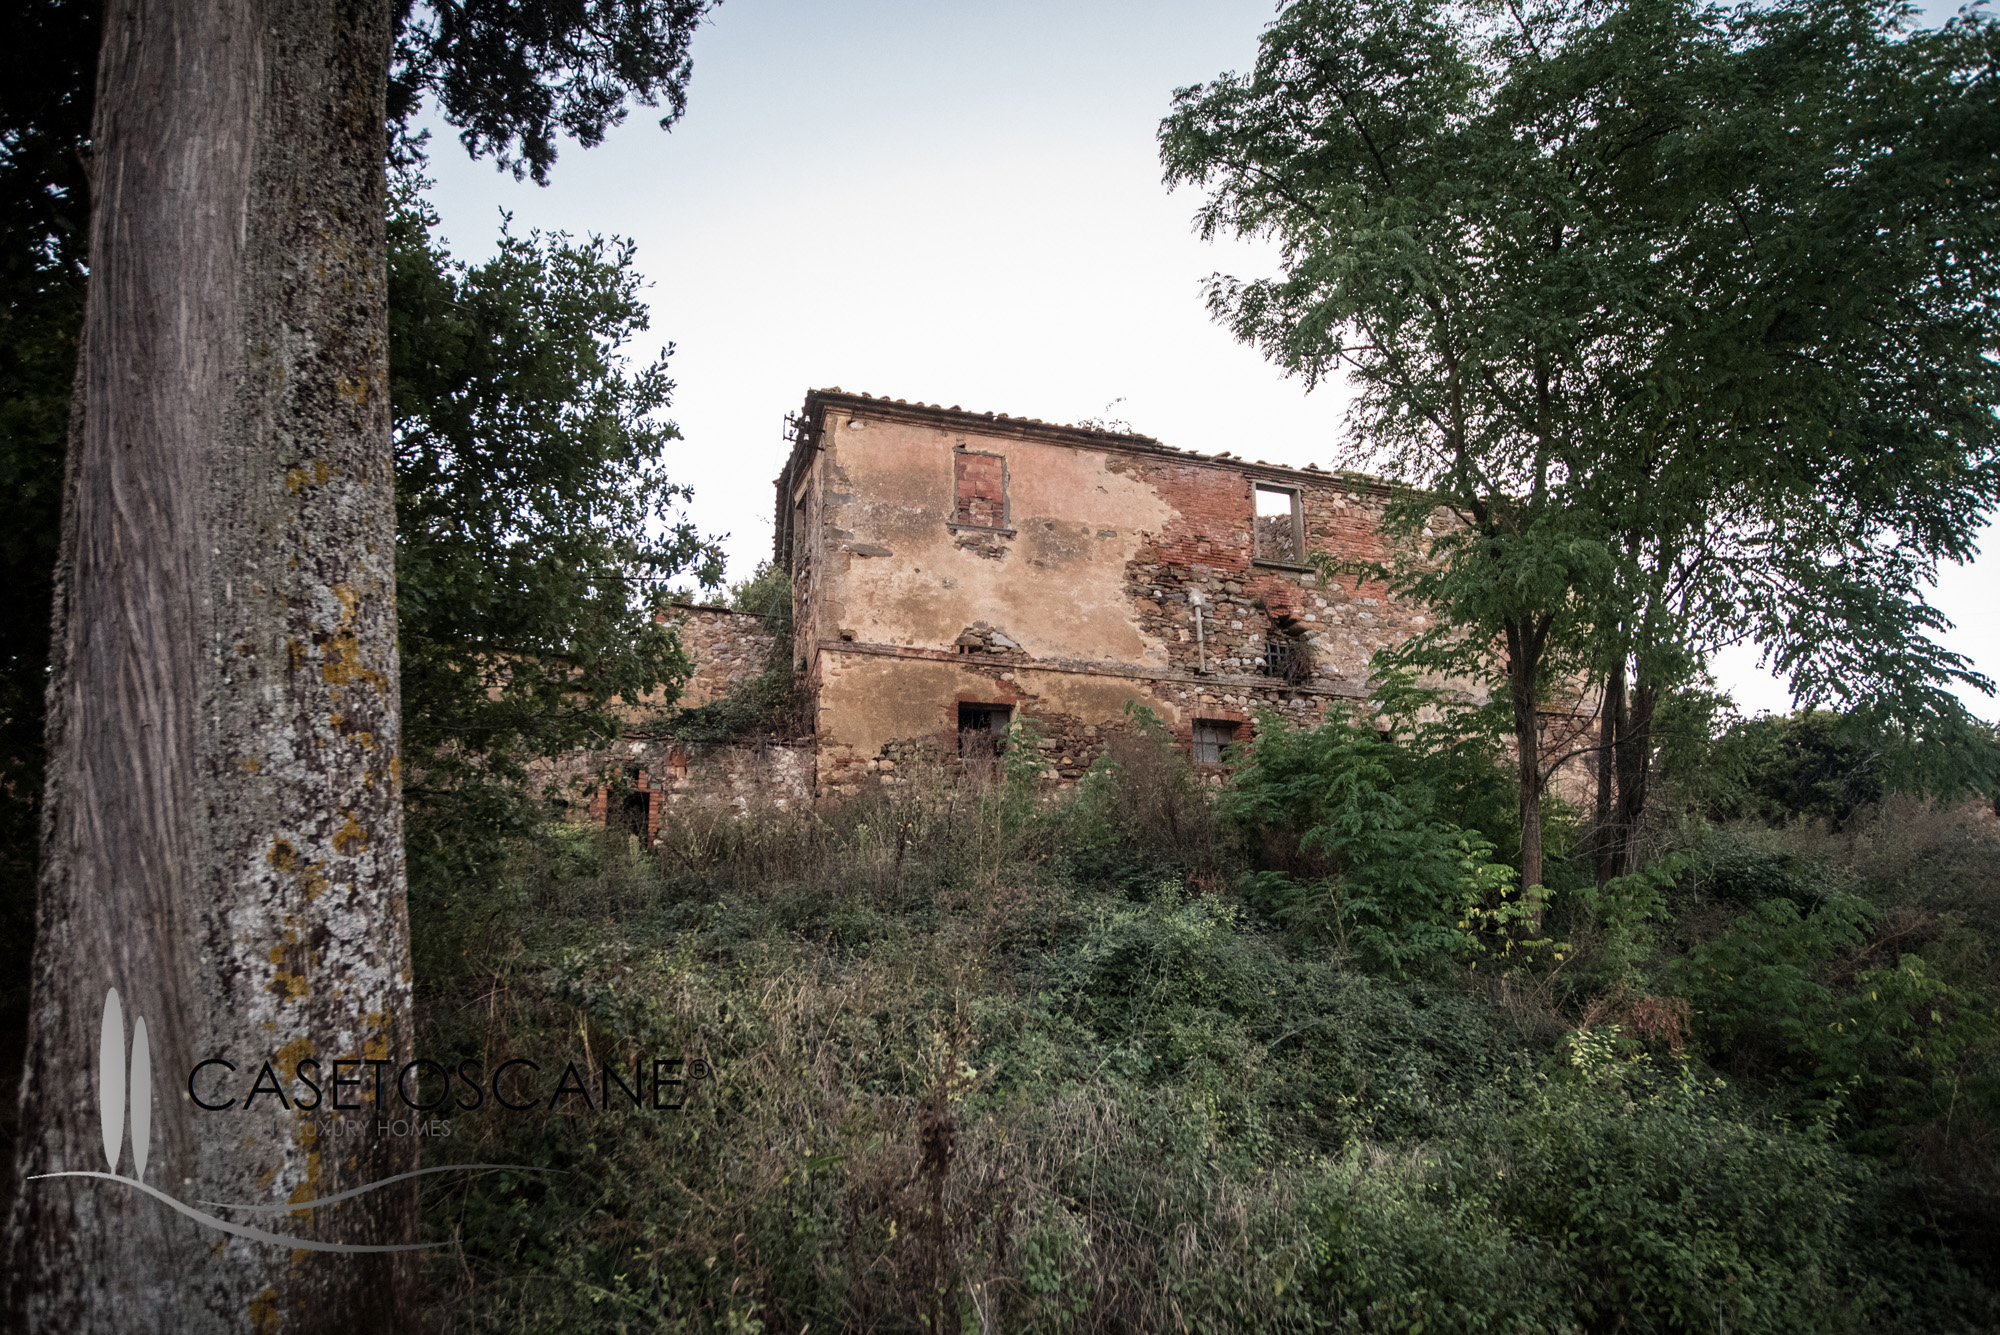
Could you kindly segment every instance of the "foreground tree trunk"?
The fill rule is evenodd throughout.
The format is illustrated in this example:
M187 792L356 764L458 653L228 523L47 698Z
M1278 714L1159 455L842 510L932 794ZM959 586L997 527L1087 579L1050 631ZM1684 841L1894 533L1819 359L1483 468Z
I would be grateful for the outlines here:
M114 1167L184 1202L284 1203L324 1196L414 1168L414 1140L378 1136L364 1066L359 1134L320 1154L315 1134L334 1115L243 1098L265 1060L297 1095L296 1064L409 1056L409 958L401 847L384 268L384 104L391 18L387 0L128 0L107 6L96 100L89 290L72 423L54 631L46 814L16 1198L4 1239L9 1322L44 1331L404 1329L407 1260L295 1250L211 1231L123 1182L31 1175ZM415 1194L406 1184L310 1213L233 1218L296 1237L359 1244L413 1241ZM109 1139L133 1122L98 1069L100 1025L110 987L123 1001L115 1074L143 1018L152 1062L149 1141ZM235 1063L234 1077L196 1086L228 1111L197 1109L188 1091L191 1067L213 1056Z

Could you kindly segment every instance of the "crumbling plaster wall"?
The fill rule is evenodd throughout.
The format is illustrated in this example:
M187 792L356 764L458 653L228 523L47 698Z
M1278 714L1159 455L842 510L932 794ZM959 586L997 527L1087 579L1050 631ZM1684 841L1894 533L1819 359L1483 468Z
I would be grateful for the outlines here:
M1079 777L1134 703L1147 706L1187 747L1198 719L1244 723L1264 706L1306 725L1366 701L1373 655L1432 627L1423 609L1394 601L1379 583L1323 585L1309 566L1254 547L1259 484L1295 493L1304 547L1360 564L1388 557L1381 518L1392 493L1376 479L1175 450L1150 439L831 391L809 394L794 453L779 483L779 553L793 573L796 654L816 704L818 796L824 799L872 782L891 782L918 756L955 764L959 705L1002 704L1035 723L1054 777ZM1309 645L1310 672L1285 678L1263 673L1267 646L1278 640ZM1565 721L1551 732L1552 754L1574 747L1582 717L1557 709ZM1557 775L1558 790L1582 794L1590 782L1587 765L1573 761ZM1449 680L1438 684L1478 699L1483 683ZM1004 509L992 490L1005 477Z
M1352 478L1180 454L1138 437L1095 441L1086 433L1002 420L990 429L955 414L908 414L882 401L858 403L827 404L793 468L796 529L791 538L800 648L816 693L822 797L891 776L915 751L951 756L959 703L1005 703L1036 723L1055 774L1079 776L1132 702L1146 705L1186 743L1196 717L1241 722L1265 704L1303 722L1318 721L1329 704L1364 697L1370 655L1427 624L1376 586L1324 588L1308 568L1253 560L1254 489L1260 480L1298 491L1308 544L1344 558L1382 556L1379 520L1386 489ZM1006 518L998 528L955 524L960 452L1005 458ZM1259 664L1267 638L1290 630L1310 638L1318 671L1302 683L1263 676Z
M1109 452L831 412L820 467L823 484L815 615L822 638L947 649L972 622L1000 628L1031 658L1166 665L1165 645L1148 631L1124 587L1124 568L1138 555L1148 530L1161 529L1174 517L1168 503L1142 479L1115 467ZM1007 456L1009 534L952 526L955 502L955 453L962 448Z

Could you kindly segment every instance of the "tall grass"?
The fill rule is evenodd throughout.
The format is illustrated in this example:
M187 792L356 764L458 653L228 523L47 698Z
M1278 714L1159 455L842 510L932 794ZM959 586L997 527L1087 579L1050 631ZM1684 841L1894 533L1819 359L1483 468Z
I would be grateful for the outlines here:
M1978 1274L1974 1223L1942 1229L1907 1198L1912 1173L1851 1150L1834 1120L1801 1115L1770 1075L1727 1079L1693 1033L1633 1023L1666 964L1734 922L1692 874L1666 882L1672 921L1620 945L1621 986L1587 957L1505 973L1461 957L1391 977L1302 920L1267 917L1255 892L1278 835L1222 821L1204 786L1140 727L1075 792L1051 797L1026 766L986 787L922 773L821 814L679 812L647 856L583 830L522 853L499 895L420 931L426 1050L488 1063L526 1054L546 1065L675 1053L710 1063L682 1111L463 1112L426 1162L517 1163L558 1172L488 1174L428 1191L426 1227L458 1244L433 1274L438 1331L765 1330L1935 1331L1993 1329L2000 1312ZM1862 881L1903 877L1927 856L1884 834L1876 845L1770 852ZM1936 881L1961 904L1994 901L1967 853ZM1563 911L1608 941L1617 931L1572 904Z

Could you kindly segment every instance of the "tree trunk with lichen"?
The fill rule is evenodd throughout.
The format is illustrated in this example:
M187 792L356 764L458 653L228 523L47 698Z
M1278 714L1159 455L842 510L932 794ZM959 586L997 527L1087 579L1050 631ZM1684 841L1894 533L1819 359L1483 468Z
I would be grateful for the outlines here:
M295 1250L213 1232L123 1182L32 1175L108 1168L99 1035L108 988L123 1002L118 1062L144 1019L152 1068L149 1143L120 1142L112 1170L141 1180L181 1201L272 1205L324 1196L414 1168L414 1140L378 1137L365 1080L357 1119L368 1131L320 1152L313 1136L332 1113L243 1098L266 1060L296 1095L298 1062L377 1058L409 1055L409 955L401 844L385 288L384 105L392 13L386 0L128 0L107 6L93 137L92 268L73 414L54 633L42 871L16 1198L4 1238L9 1324L40 1331L406 1329L407 1259ZM362 1245L414 1241L415 1192L406 1184L308 1213L229 1217L294 1237ZM204 1112L190 1096L189 1070L211 1056L234 1062L230 1107Z

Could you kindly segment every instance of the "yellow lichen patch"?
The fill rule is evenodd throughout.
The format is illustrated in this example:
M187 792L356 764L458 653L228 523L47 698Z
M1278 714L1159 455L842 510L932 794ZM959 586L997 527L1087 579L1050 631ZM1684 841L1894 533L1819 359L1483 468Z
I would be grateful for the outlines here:
M343 855L351 856L359 852L368 843L368 835L349 814L344 827L334 835L332 840L335 850Z
M276 964L284 963L285 947L281 945L272 948L268 953L268 957L271 963Z
M273 1061L282 1070L296 1071L298 1064L314 1056L310 1039L300 1036L274 1054ZM308 1122L306 1126L311 1127L312 1123Z
M399 756L391 758L388 768L391 780L392 788L400 788L401 761Z
M354 620L358 608L359 598L352 588L345 584L336 584L331 587L330 591L340 603L343 610L341 623L344 627Z
M280 970L274 974L273 979L266 990L278 998L280 1003L301 999L309 995L309 986L303 974Z
M289 490L294 494L298 494L307 480L307 474L303 468L291 468L285 474L285 482Z
M343 396L352 398L357 405L365 405L368 400L370 388L369 380L365 377L357 380L351 380L345 377L338 377L336 381L337 392Z
M277 1332L280 1328L280 1314L275 1288L267 1288L249 1304L249 1315L252 1328L259 1332Z
M386 674L363 665L361 652L357 637L349 632L332 637L325 647L325 656L321 666L321 676L327 684L337 686L365 682L383 690L388 689Z
M297 671L303 667L307 659L306 647L302 641L294 639L287 642L286 649L289 671Z
M314 481L318 484L326 484L331 474L329 466L323 461L315 460L313 464L313 471Z
M261 764L256 758L249 758L242 761L242 767L246 772L255 773L261 769Z
M260 1188L268 1188L275 1180L279 1170L277 1166L273 1166L257 1176L256 1182Z
M281 837L276 840L267 856L267 862L278 870L290 873L297 865L296 851L285 839Z

